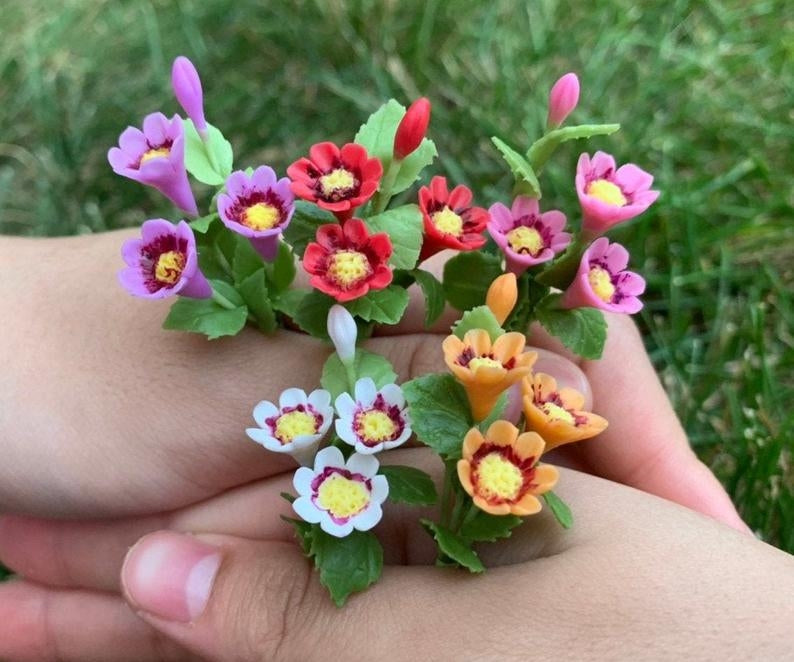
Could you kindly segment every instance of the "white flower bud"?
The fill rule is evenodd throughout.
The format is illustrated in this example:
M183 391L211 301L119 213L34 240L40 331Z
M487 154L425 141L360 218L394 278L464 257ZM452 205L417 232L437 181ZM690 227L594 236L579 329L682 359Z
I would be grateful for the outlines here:
M352 315L341 305L333 305L329 312L327 320L327 327L328 333L335 347L337 354L342 362L347 364L353 361L356 349L357 329L355 321Z

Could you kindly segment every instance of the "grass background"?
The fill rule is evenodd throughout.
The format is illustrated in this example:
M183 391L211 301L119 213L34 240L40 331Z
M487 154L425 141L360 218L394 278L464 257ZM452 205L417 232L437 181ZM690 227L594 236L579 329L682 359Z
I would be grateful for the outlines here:
M784 0L687 3L680 0L585 3L456 0L236 2L208 0L100 2L3 2L3 38L0 42L0 232L33 235L85 233L139 224L144 218L175 213L155 192L113 176L104 156L123 128L155 110L178 111L169 89L170 62L178 54L190 55L203 75L208 118L232 139L238 165L272 164L280 173L315 140L349 141L367 114L392 95L404 102L424 94L435 104L431 132L442 154L433 170L470 185L482 205L504 198L511 184L488 138L496 132L512 144L526 146L542 130L548 86L563 72L576 70L582 82L582 99L572 121L619 121L621 133L592 141L588 149L602 148L654 172L662 197L647 215L612 234L631 249L634 266L648 278L647 306L639 317L651 355L697 451L726 485L745 519L766 541L794 553L794 469L792 465L794 382L794 232L791 177L794 164L794 19ZM581 145L567 146L544 174L547 201L577 217L571 176Z

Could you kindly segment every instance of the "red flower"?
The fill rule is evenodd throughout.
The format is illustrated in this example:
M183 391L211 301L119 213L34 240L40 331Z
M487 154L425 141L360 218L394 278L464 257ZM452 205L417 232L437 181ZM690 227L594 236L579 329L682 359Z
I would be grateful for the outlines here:
M288 167L287 172L292 181L291 190L297 197L316 203L319 207L329 210L341 218L349 218L353 210L368 200L378 188L382 172L382 165L378 158L369 158L364 147L354 143L345 144L341 149L329 141L313 145L310 149L308 158L300 158Z
M317 230L316 241L308 245L303 256L303 267L311 276L310 285L343 303L365 295L369 290L383 289L392 282L392 272L387 262L393 252L390 237L385 233L370 235L364 222L353 217L342 226L334 224L321 225Z
M417 149L424 139L430 118L431 104L427 98L421 97L412 103L406 112L397 129L394 142L393 154L396 159L403 159Z
M419 203L423 215L425 236L419 260L424 260L443 249L450 248L462 251L470 251L482 247L487 240L482 234L489 220L489 213L485 208L471 207L472 193L466 186L458 185L449 193L445 177L435 176L430 183L430 187L422 187L419 192Z

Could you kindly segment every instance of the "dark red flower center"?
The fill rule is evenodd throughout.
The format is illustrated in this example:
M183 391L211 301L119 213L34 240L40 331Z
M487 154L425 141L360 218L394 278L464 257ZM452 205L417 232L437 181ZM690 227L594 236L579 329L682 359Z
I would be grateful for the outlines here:
M149 292L154 293L165 287L170 287L176 284L181 277L187 261L187 240L173 235L161 235L141 249L140 265L144 275L144 283Z

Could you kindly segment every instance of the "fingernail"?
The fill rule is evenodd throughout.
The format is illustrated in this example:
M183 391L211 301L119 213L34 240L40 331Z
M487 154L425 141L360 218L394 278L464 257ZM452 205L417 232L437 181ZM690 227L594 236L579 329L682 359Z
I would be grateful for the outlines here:
M221 563L222 555L219 549L189 536L168 532L158 532L144 537L128 552L122 571L122 581L127 598L139 610L169 621L186 623L196 621L203 613L208 603L214 581Z

